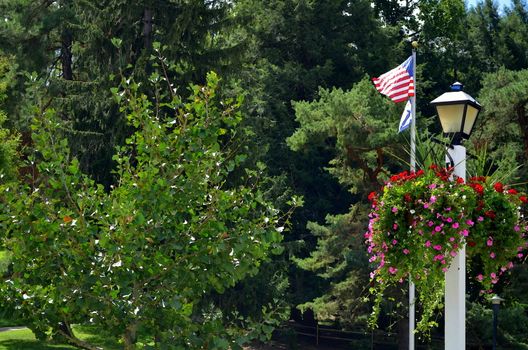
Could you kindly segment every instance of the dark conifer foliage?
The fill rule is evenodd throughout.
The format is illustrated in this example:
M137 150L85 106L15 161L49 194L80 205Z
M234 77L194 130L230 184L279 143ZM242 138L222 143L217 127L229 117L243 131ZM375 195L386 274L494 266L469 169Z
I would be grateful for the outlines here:
M115 146L121 143L128 133L115 103L111 97L110 88L119 84L122 74L133 74L139 81L147 79L150 73L149 63L153 42L161 42L166 46L164 53L177 67L175 75L170 77L176 86L185 86L190 82L203 82L206 72L213 70L221 72L230 62L224 51L229 48L216 38L228 24L227 16L228 4L221 1L97 1L35 1L5 0L0 5L1 12L5 14L5 20L0 25L0 37L2 41L2 51L16 60L18 67L18 84L11 92L13 107L8 110L12 123L22 128L27 128L28 114L27 106L35 103L34 98L39 98L41 107L55 108L64 121L64 131L69 134L74 153L79 157L83 168L89 171L94 177L108 185L112 183L110 171L112 165L111 158ZM33 73L34 86L39 85L38 95L27 101L31 97L27 75Z

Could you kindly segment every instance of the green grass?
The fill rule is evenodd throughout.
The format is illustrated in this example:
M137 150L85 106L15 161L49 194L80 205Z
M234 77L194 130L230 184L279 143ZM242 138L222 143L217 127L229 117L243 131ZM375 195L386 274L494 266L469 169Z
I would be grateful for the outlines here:
M12 330L4 332L0 332L0 350L67 350L78 349L74 347L66 344L55 344L48 342L44 342L36 340L32 332L28 329L22 329L20 330ZM104 333L101 332L93 327L87 326L78 326L74 328L74 330L77 336L81 339L106 350L117 350L122 348L118 343L104 336Z
M74 347L63 345L48 344L44 342L37 341L31 331L27 329L20 330L13 330L4 332L0 332L0 350L12 350L16 349L25 350L42 350L47 349L62 350L66 350L75 349Z

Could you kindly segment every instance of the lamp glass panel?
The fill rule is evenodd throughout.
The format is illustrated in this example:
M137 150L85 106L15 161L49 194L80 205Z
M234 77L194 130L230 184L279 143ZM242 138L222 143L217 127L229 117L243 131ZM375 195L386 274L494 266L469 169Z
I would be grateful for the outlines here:
M473 106L469 105L468 104L467 109L465 123L463 132L467 135L470 135L471 132L476 120L479 110Z
M461 125L464 109L464 103L460 104L446 105L437 105L436 107L439 118L441 122L442 128L445 133L451 133L460 132L462 127Z

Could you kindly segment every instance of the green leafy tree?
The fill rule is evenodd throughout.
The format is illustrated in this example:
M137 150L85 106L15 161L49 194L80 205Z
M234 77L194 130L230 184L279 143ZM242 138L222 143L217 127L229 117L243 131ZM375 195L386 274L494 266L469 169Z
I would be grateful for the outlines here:
M36 173L27 181L3 182L1 192L3 244L12 253L13 273L1 287L5 308L24 321L41 338L50 327L77 346L89 349L94 347L77 339L70 328L70 324L90 322L107 330L123 341L125 349L134 349L138 342L154 342L161 347L226 349L239 347L258 332L243 331L245 323L224 325L222 310L202 300L213 291L221 293L242 279L255 273L271 251L279 248L284 222L275 208L265 200L260 189L258 170L245 169L245 176L236 181L228 179L234 170L240 167L245 157L234 142L241 118L236 101L221 101L216 94L217 75L210 73L206 86L192 86L189 99L182 99L169 90L157 100L151 100L138 90L139 85L132 81L123 88L123 111L135 131L114 157L119 180L109 193L80 171L77 159L70 154L67 141L62 137L57 116L50 109L36 119L33 135L35 150L28 159Z
M19 136L11 130L2 127L6 121L7 117L3 110L5 101L7 96L7 92L10 86L10 81L12 72L12 68L6 56L0 56L0 138L2 142L0 145L0 176L6 180L11 180L16 177L18 164L16 160L19 144Z

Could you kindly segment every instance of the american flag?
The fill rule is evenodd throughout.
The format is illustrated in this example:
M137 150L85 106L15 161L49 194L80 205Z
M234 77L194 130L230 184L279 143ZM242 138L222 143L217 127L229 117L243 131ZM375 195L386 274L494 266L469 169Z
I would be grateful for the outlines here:
M395 103L402 102L408 99L409 97L414 96L414 77L412 56L402 63L402 64L377 78L372 79L377 90L382 94L387 96L392 99Z

